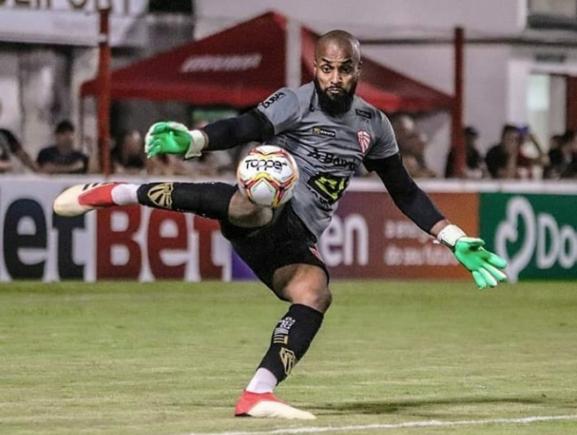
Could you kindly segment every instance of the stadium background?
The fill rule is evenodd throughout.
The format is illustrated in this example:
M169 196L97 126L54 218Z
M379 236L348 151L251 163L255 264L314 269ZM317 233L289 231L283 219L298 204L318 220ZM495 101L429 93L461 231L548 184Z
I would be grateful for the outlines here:
M363 52L377 62L402 74L391 81L406 80L404 88L414 86L417 94L425 95L427 86L441 92L435 98L454 95L453 59L455 47L452 40L454 26L462 26L465 33L463 124L474 124L485 140L479 144L486 149L504 123L528 124L546 147L551 133L573 127L577 121L572 102L577 100L572 83L577 66L571 20L576 5L571 1L459 2L454 0L361 2L353 6L345 2L334 2L328 14L325 3L253 1L146 2L142 0L102 2L42 1L4 2L0 5L0 59L0 125L17 133L31 156L50 141L54 124L66 116L80 123L78 140L87 153L95 151L97 132L96 106L99 87L84 84L85 98L80 98L81 84L95 76L98 62L98 6L111 5L110 39L113 70L232 27L274 8L284 17L286 45L264 65L253 80L262 82L273 69L288 82L299 83L299 52L291 37L301 24L318 33L336 26L346 28L365 41ZM423 181L422 186L440 198L447 197L445 211L473 233L479 233L502 255L514 261L513 279L527 277L576 277L577 237L569 212L574 206L572 181L554 188L554 182L484 182L479 185L457 181ZM365 277L465 277L454 265L439 267L435 248L422 236L408 235L399 248L389 238L386 227L400 218L386 202L379 217L366 210L361 212L363 224L357 228L352 223L344 233L337 219L320 246L338 275ZM5 213L15 207L13 203L35 191L45 215L46 228L54 227L48 206L52 192L64 186L40 176L30 189L21 189L22 184L5 176L0 179L0 223L3 229L3 254L35 270L38 255L49 265L55 253L50 236L42 248L27 247L25 242L6 245L6 234L33 240L34 224L15 227L15 233L10 232ZM112 103L110 120L112 132L128 128L144 129L157 119L193 120L199 108L210 114L214 106L197 106L177 101L162 101L162 86L154 101L121 98ZM427 160L436 172L441 174L450 144L451 114L441 100L415 112L402 94L394 112L410 111L430 139L425 151ZM548 207L533 213L532 218L507 206L515 201L507 193L499 200L499 192L513 192L526 199L534 210L551 200L561 211ZM503 244L497 240L498 226L515 219L515 212L526 218L519 217L520 233ZM350 195L340 212L346 220L347 210L363 210L362 204L372 193ZM27 277L21 272L13 274L5 259L0 264L0 280ZM216 263L224 267L223 278L236 277L230 262L228 253ZM56 273L53 265L53 272L33 273L30 277L55 280L69 272ZM379 187L365 180L355 183L354 190L371 192ZM483 202L501 202L500 213L487 214ZM542 222L553 219L554 225L526 224L527 219ZM332 244L346 246L341 254L333 254ZM413 267L393 267L389 264L412 263ZM120 254L110 262L127 260ZM235 93L242 95L243 90L236 84ZM85 278L92 279L97 275L86 272ZM559 197L547 197L553 193L564 193ZM250 80L251 74L244 74L242 80ZM545 213L549 218L539 219L539 213ZM91 241L95 234L81 236ZM83 139L91 137L92 147ZM143 273L144 280L155 276ZM286 57L286 65L276 65ZM206 254L197 249L199 259ZM68 241L74 246L77 236ZM458 215L464 209L471 214ZM47 250L40 255L34 249ZM547 259L539 262L538 254Z
M572 30L576 5L570 0L516 0L505 2L494 0L480 4L474 1L442 0L431 2L424 0L375 2L366 0L353 4L344 1L332 3L329 12L325 3L316 6L305 1L280 2L259 0L236 1L150 2L156 12L147 13L149 3L145 0L111 1L111 22L112 68L116 69L143 58L209 35L273 9L317 32L340 26L351 31L364 41L364 53L384 65L450 95L454 95L453 68L453 31L455 26L462 26L465 32L466 48L464 67L464 125L475 125L481 133L483 150L498 140L502 123L529 124L543 144L547 144L549 135L574 126L576 116L566 113L575 99L573 78L577 73L577 59ZM94 77L97 69L98 18L95 10L98 4L109 4L103 1L35 0L18 2L7 0L0 4L0 40L2 44L0 70L0 92L1 97L0 125L14 131L30 149L32 156L50 139L55 122L64 118L79 119L80 84ZM112 122L113 129L136 128L143 131L154 119L190 118L190 106L173 102L121 101L114 104ZM449 126L447 113L422 113L418 120L430 137L432 146L425 151L434 170L442 168L449 144ZM95 101L88 101L86 109L85 135L96 137ZM178 5L183 12L169 12L157 10L178 10Z
M284 307L251 278L210 221L187 215L133 208L102 211L72 220L54 217L50 202L63 187L82 181L99 181L99 174L77 177L35 175L24 173L0 177L0 433L220 433L297 432L382 433L576 433L577 325L575 321L577 264L576 182L435 180L419 182L448 215L469 232L480 234L490 247L510 260L508 273L514 284L481 293L443 247L435 245L395 210L377 182L355 179L319 249L333 272L334 305L317 345L281 391L285 399L298 402L319 415L318 429L298 423L239 421L231 417L232 407L268 337L269 328ZM374 60L447 95L453 95L453 28L462 25L469 42L465 43L463 124L474 124L483 134L485 151L504 123L529 124L545 143L551 133L576 127L577 2L570 0L459 0L315 1L215 0L175 1L113 0L111 15L112 68L117 69L273 10L320 33L337 26L352 31L364 41L364 52ZM33 155L51 140L53 127L62 117L80 121L80 85L96 76L98 57L98 1L68 0L0 0L0 126L14 131ZM122 101L112 104L112 130L134 127L144 131L157 118L194 120L196 108L180 102ZM443 167L450 142L450 114L446 111L416 113L419 126L432 138L426 156L436 170ZM81 134L93 138L97 135L96 99L86 98Z
M3 176L0 186L0 238L3 246L0 264L0 282L15 279L37 279L45 281L76 279L91 281L102 279L130 279L148 281L158 279L183 279L194 281L205 279L243 280L254 277L231 250L227 241L220 235L218 224L196 216L135 207L106 210L72 219L64 219L52 214L52 199L64 188L79 181L93 181L99 178L60 176L57 181ZM458 223L470 234L478 234L486 240L488 247L509 260L508 275L513 282L522 279L574 280L577 276L577 236L573 211L577 204L577 186L573 183L525 183L469 182L458 185L450 180L420 182L449 218ZM320 252L335 278L458 279L470 279L466 271L458 265L450 252L433 241L400 213L376 181L354 180L333 221L319 243Z

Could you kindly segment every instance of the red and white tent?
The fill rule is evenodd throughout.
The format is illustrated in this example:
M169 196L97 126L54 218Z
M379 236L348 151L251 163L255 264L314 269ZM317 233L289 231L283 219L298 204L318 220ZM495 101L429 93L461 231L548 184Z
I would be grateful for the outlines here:
M287 85L286 75L288 58L287 48L287 19L280 14L269 12L208 37L176 48L113 71L111 75L111 96L113 100L132 98L152 100L169 100L187 102L196 105L223 105L239 108L245 108L255 105L279 88ZM363 56L363 73L356 93L385 112L421 112L450 109L453 103L452 97L377 63ZM300 31L301 53L300 58L301 82L312 81L314 45L318 35L304 27ZM99 95L99 81L95 79L82 83L81 96Z

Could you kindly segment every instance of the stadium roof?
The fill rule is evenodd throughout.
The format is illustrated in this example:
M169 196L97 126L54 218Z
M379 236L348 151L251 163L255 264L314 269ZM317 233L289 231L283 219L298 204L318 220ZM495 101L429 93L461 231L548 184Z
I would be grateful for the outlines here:
M287 19L274 11L262 15L200 40L183 45L116 70L111 73L111 99L122 99L135 98L153 100L170 100L187 102L197 105L222 105L244 108L256 105L280 87L286 86L286 54ZM449 109L454 101L452 97L363 56L363 72L357 91L359 95L385 112L417 112ZM301 78L304 83L312 80L314 47L318 35L303 27L301 31ZM82 83L81 96L97 95L99 91L99 81L95 79Z

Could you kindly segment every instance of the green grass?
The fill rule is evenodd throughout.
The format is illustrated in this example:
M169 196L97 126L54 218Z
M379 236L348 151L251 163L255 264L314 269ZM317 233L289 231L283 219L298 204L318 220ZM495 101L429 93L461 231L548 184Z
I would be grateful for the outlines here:
M316 422L290 422L232 418L233 405L266 349L273 326L287 308L263 287L255 283L82 283L45 284L13 283L0 285L0 433L18 434L33 433L180 434L194 432L253 431L301 427L388 424L425 420L453 421L577 414L577 285L573 283L536 283L508 285L489 291L478 291L469 283L356 281L333 283L334 303L311 350L278 391L280 397L318 415ZM386 432L399 434L510 434L577 433L577 421L407 429Z

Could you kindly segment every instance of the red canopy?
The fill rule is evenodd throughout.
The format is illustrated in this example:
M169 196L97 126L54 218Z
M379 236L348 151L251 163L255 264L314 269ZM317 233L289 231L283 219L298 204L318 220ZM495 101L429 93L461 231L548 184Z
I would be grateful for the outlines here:
M185 101L197 105L225 105L240 108L253 106L281 87L285 86L287 24L285 16L270 12L203 39L186 44L161 54L148 58L112 72L111 77L111 99L142 98L140 99ZM385 112L408 111L412 112L450 109L452 98L445 94L363 57L363 73L356 93ZM318 35L303 27L302 32L302 82L310 81L313 76L313 64L314 44ZM98 81L94 79L81 84L81 96L97 95L99 91Z

